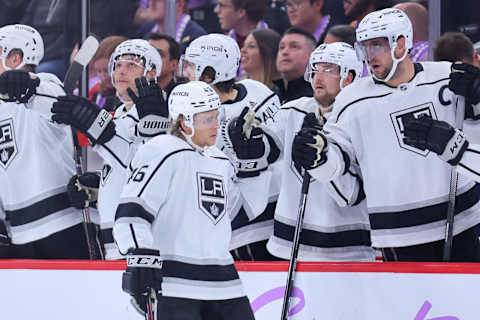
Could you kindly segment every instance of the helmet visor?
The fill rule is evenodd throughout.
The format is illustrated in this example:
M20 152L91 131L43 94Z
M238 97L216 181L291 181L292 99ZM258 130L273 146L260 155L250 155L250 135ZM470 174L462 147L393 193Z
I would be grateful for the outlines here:
M196 64L193 62L186 60L186 59L185 55L182 55L179 62L179 70L178 70L180 77L186 78L190 80L190 81L197 80L195 77Z
M373 39L367 40L360 42L355 42L355 48L357 55L358 59L362 61L366 60L367 61L371 60L378 56L382 55L390 51L390 47L387 38L375 38Z

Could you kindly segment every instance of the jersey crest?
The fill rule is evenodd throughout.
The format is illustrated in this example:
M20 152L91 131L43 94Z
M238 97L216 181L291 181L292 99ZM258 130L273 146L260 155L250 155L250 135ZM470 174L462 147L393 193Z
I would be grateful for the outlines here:
M396 135L399 146L402 148L426 157L430 151L426 149L427 150L422 150L408 145L403 142L404 134L404 126L403 122L406 116L410 115L416 118L424 114L429 116L433 119L437 119L437 116L433 104L430 102L400 110L390 114L391 119Z
M0 122L0 164L4 169L8 169L7 168L17 154L18 153L18 149L16 144L13 123L13 119L7 119Z
M207 173L203 173L197 172L197 179L199 208L215 225L222 219L226 211L226 202L224 182L221 176Z

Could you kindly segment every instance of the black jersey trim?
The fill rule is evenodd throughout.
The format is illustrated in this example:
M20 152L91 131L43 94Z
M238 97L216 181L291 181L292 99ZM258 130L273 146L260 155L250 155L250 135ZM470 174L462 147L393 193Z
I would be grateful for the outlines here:
M138 123L139 121L139 120L132 116L133 115L127 114L126 117L131 118L134 122Z
M474 174L478 176L480 176L480 173L479 173L476 171L466 166L461 163L457 164L462 167L468 171L469 171Z
M123 137L117 134L115 134L115 136L129 144L129 145L133 143L129 141Z
M273 202L270 202L262 213L254 219L250 221L243 207L240 208L239 212L232 221L231 224L232 230L236 230L241 228L247 226L266 221L274 219L274 214L277 201Z
M340 151L342 155L343 160L345 164L344 172L341 174L344 175L349 171L351 162L349 155L346 153L338 143L331 141L330 142L337 147Z
M14 210L5 210L6 217L9 220L12 227L19 226L32 222L36 221L55 213L68 208L71 207L67 192L63 192L43 199L23 208Z
M304 245L323 248L347 247L350 246L371 246L370 233L369 231L360 229L328 233L311 230L304 228L303 227L300 236L300 243ZM274 223L274 236L287 241L293 242L295 230L295 226L291 226L275 220Z
M115 220L117 220L124 217L135 218L141 218L152 224L155 218L154 215L153 215L145 210L140 204L131 202L126 202L128 203L122 203L118 206L115 217Z
M107 228L105 229L101 229L100 234L101 232L101 238L103 242L103 243L107 244L109 243L113 243L115 242L113 236L113 228Z
M266 98L254 109L255 113L268 101L277 94L273 92L272 94L271 94Z
M361 98L349 103L344 107L342 109L337 116L336 122L337 121L338 121L340 117L347 108L356 103L365 100L377 98L381 98L389 95L393 93L391 92L388 93L380 95L374 96L365 97Z
M480 151L468 148L465 150L468 151L478 154L480 154Z
M140 197L151 180L162 164L171 156L177 153L185 151L194 151L193 149L189 149L185 148L186 149L180 149L172 152L166 155L157 166L153 171L149 178L148 179L145 184L142 188L137 196L138 197Z
M412 227L440 221L446 219L448 201L426 207L396 212L382 212L370 213L369 216L372 230L389 229ZM455 216L477 204L480 199L480 185L475 183L475 186L462 194L456 196Z
M306 111L299 109L295 107L282 107L278 110L289 110L291 109L304 114L307 115L308 113Z
M330 181L330 183L336 192L342 199L345 203L347 205L348 205L348 201L347 199L340 191L333 181Z
M447 78L443 78L432 82L425 83L421 83L416 85L418 88L418 86L431 85L435 84L442 81L449 80L448 76Z
M237 90L237 94L235 98L233 99L234 100L230 99L222 103L222 105L227 104L232 104L238 102L242 100L246 97L248 92L247 91L246 87L242 84L238 83L235 83L232 87L232 88Z
M121 166L126 169L128 168L128 166L124 164L116 154L108 147L104 144L101 145L101 146L114 157Z
M238 280L239 278L238 273L233 264L227 265L202 265L186 263L173 260L164 260L163 262L162 269L163 277L170 277L191 280L207 281L220 282Z
M135 231L132 223L131 225L130 223L129 227L131 232L132 238L134 242L136 248L138 249L139 247Z

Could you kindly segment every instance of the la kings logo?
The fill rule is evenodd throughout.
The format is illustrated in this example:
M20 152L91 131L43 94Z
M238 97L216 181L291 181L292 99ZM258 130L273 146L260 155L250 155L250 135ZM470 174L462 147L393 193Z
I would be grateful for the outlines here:
M425 114L433 119L437 119L436 113L432 103L429 102L424 104L398 111L390 114L391 119L395 130L398 142L401 148L405 149L426 157L430 151L426 149L427 150L421 150L412 146L408 145L403 142L404 134L404 120L409 114L415 118L419 118L420 116Z
M13 123L13 119L7 119L0 122L0 164L5 170L13 160L17 153L17 148L15 138Z
M223 180L221 176L211 174L207 173L197 173L198 198L199 202L199 206L201 210L205 213L207 217L211 219L214 224L217 224L223 217L226 211L226 203L225 190Z

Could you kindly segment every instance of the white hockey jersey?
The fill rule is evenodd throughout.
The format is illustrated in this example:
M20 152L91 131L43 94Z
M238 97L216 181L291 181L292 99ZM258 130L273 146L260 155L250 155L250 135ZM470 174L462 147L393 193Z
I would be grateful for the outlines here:
M136 152L138 145L143 144L145 139L135 136L135 126L138 122L138 114L134 104L127 112L125 105L121 105L115 110L114 120L116 127L116 134L112 139L103 145L97 145L92 148L104 159L104 164L101 174L100 185L97 205L100 217L100 226L105 249L105 259L119 259L124 258L119 252L112 235L112 230L115 214L123 187L128 177L129 173L128 166Z
M231 223L229 216L231 212L236 212L242 201L242 181L235 182L231 179L234 174L233 167L223 153L216 148L207 148L204 154L197 152L187 143L176 136L166 135L156 137L140 148L132 162L133 171L123 191L117 213L113 232L116 241L122 253L126 253L129 248L153 248L159 250L163 263L162 295L166 296L205 300L219 300L245 296L243 288L229 251L229 246L231 235ZM258 177L245 179L256 181Z
M71 227L83 221L81 211L70 206L67 194L67 183L75 172L75 166L73 158L73 145L70 127L55 125L48 120L52 103L57 100L35 95L27 104L7 103L0 103L0 185L0 202L10 228L12 244L23 244L44 238L54 233ZM64 95L60 81L52 75L46 74L38 74L41 80L36 92L55 96Z
M375 258L370 239L370 229L364 196L358 175L352 168L333 181L324 183L312 178L310 185L301 234L298 257L299 261L371 261ZM293 140L297 132L301 129L305 115L311 112L318 114L319 106L314 97L305 97L286 103L275 116L275 122L271 127L278 136L282 143L284 157L280 168L282 176L280 194L278 198L275 214L274 233L268 241L267 248L271 254L284 259L290 258L298 212L302 182L303 178L294 164L291 157Z
M236 83L234 87L238 92L237 97L233 100L226 101L222 105L223 117L221 121L216 146L227 155L233 165L237 167L237 158L227 136L228 132L228 124L232 118L239 116L242 110L246 107L252 108L256 112L256 116L262 123L266 123L272 120L274 115L278 110L280 106L280 102L278 96L266 86L260 82L250 79L246 79ZM269 204L264 212L253 212L251 208L245 207L241 208L232 221L232 237L231 248L232 250L248 244L268 239L273 231L273 217L278 190L274 190L275 183L272 179L271 173L262 175L263 181L257 185L252 185L252 193L257 192L259 197L267 196ZM272 185L272 187L264 187Z
M428 150L423 151L403 143L403 117L410 115L417 117L421 114L427 114L433 118L454 124L455 111L452 94L448 88L450 62L425 62L415 64L415 76L411 81L393 88L381 83L375 83L371 77L361 79L342 90L337 97L332 115L324 128L329 140L336 143L329 144L328 159L324 165L310 171L313 177L323 181L328 181L345 171L344 155L357 160L361 169L367 201L371 227L372 245L379 248L408 246L440 240L445 238L445 225L450 177L450 166ZM480 223L479 189L473 181L461 176L458 182L454 235Z

